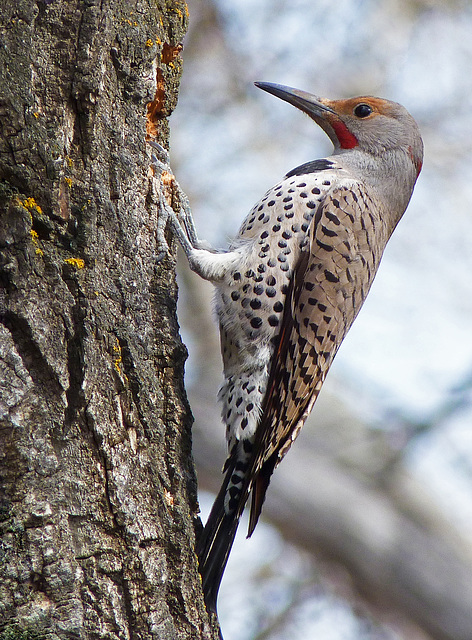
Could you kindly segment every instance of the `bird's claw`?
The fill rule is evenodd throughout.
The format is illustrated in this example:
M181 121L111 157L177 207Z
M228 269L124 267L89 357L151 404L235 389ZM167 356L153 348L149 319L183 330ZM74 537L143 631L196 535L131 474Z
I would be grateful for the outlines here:
M166 165L169 166L170 162L169 154L168 152L164 147L154 140L147 140L148 144L160 155ZM155 154L153 152L153 158L157 158Z
M159 196L160 213L156 232L158 249L157 262L161 261L170 250L165 237L165 229L169 221L176 237L187 255L195 248L200 248L202 244L198 238L190 208L189 200L176 180L170 167L170 160L168 151L154 140L147 140L148 144L152 147L153 151L151 158L153 168L160 183ZM176 190L180 204L180 209L177 214L167 202L163 193L165 185L163 173L169 174L166 178L171 177L171 184Z

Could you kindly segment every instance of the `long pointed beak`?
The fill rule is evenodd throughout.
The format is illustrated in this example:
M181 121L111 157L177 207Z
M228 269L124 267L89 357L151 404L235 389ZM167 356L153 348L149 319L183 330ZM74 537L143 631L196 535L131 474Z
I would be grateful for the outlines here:
M298 108L311 117L315 116L325 118L328 113L336 115L335 111L321 102L319 98L307 92L286 86L277 84L262 82L254 82L255 86L265 91L274 95Z

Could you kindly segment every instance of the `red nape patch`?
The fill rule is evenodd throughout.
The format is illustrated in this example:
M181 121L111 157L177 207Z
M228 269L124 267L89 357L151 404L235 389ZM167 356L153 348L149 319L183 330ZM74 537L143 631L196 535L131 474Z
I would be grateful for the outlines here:
M340 120L333 118L330 122L338 139L341 149L352 149L358 145L358 141L356 137L350 132L344 123Z
M416 155L413 154L413 150L411 146L409 146L408 149L410 157L414 164L416 168L417 172L417 177L418 177L421 171L423 162L414 156Z

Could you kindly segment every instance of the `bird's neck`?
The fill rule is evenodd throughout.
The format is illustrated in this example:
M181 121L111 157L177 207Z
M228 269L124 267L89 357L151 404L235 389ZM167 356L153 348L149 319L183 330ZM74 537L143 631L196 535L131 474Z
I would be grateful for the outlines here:
M374 155L359 149L344 150L339 148L331 158L348 171L351 175L371 188L383 206L384 210L389 214L389 221L390 233L392 232L405 211L411 197L417 176L417 171L407 151L402 149L387 149L380 155Z

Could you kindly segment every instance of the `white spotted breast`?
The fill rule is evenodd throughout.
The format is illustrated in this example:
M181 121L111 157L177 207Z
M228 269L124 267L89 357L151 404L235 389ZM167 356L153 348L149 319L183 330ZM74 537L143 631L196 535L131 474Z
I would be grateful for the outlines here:
M222 405L222 417L227 426L228 441L230 449L236 440L252 437L257 425L266 388L270 363L283 315L285 298L293 270L308 242L310 225L326 195L341 183L352 182L347 172L329 159L310 163L292 171L257 203L246 218L230 249L241 249L241 259L216 286L215 305L220 327L221 343L225 380L219 394ZM305 167L317 166L315 171L307 174Z

